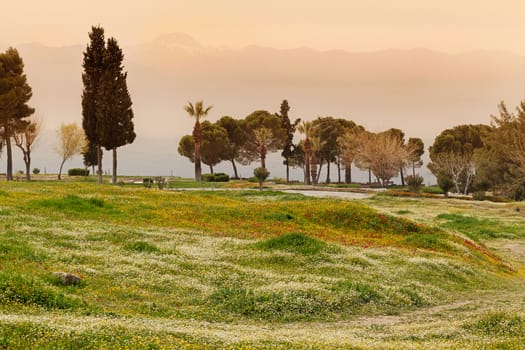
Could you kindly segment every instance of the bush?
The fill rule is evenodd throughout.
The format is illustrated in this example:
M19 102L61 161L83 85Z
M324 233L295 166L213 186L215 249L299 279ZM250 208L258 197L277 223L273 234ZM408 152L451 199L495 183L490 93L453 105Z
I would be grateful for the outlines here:
M143 182L144 187L148 188L152 188L151 187L154 182L155 181L151 178L145 178L144 177Z
M88 169L80 168L73 168L68 170L68 175L71 176L87 176L89 175L89 171Z
M486 199L486 196L485 191L475 191L472 196L473 199L475 200L482 201Z
M262 167L257 167L259 168L254 169L254 175L257 179L259 184L259 190L262 190L262 186L263 182L267 179L270 174L270 173L267 169Z
M422 187L424 180L422 176L418 174L416 175L411 175L406 177L406 182L408 186L408 190L412 192L419 193Z
M160 190L164 189L164 188L166 184L166 179L163 177L156 177L155 180L155 182Z
M37 175L42 171L38 168L34 168L32 172L33 172L33 174Z
M206 182L229 182L230 180L230 176L224 173L217 173L215 174L203 174L202 176L202 180Z
M448 193L454 186L454 182L447 176L443 175L439 175L437 178L438 186L442 189L445 196L446 197L448 197Z

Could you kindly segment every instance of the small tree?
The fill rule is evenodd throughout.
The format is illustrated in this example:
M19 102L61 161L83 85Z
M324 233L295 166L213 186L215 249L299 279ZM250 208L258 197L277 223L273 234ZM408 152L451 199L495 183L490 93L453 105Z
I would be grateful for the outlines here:
M411 192L419 193L423 184L424 180L422 176L418 174L414 175L410 175L406 177L406 182L408 186L408 190Z
M60 128L57 132L58 139L58 143L55 148L56 152L61 156L61 162L58 175L58 179L61 180L61 174L64 163L75 155L80 153L86 141L84 132L77 124L74 123L70 124L62 124Z
M13 138L16 146L22 151L24 161L26 168L25 175L26 173L26 179L28 182L31 178L30 168L31 164L31 156L32 148L37 140L40 133L41 125L40 119L33 118L29 121L20 121L20 128L13 133Z
M448 193L454 186L455 185L452 179L451 178L443 174L439 174L441 175L438 175L437 180L438 185L442 190L444 192L444 196L448 198Z
M259 190L262 191L262 187L263 183L268 177L270 174L270 173L267 169L262 167L257 167L259 168L254 169L254 175L257 179L259 184Z

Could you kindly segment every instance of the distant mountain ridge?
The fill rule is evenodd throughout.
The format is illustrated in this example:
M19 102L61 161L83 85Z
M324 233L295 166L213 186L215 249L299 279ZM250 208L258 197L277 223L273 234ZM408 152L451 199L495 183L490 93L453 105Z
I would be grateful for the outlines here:
M176 168L191 175L191 164L177 155L176 150L179 137L191 132L192 121L181 108L188 101L203 99L205 103L214 105L209 119L213 121L224 115L240 118L259 108L277 112L282 99L288 99L291 106L290 116L311 119L327 115L349 118L373 131L396 127L404 130L408 137L421 136L428 145L441 130L462 123L488 123L499 102L504 99L511 107L525 97L525 57L511 53L479 50L455 54L443 53L421 48L407 50L391 49L369 52L350 52L342 50L320 51L308 48L280 49L252 46L241 48L213 47L204 45L185 33L174 33L161 36L147 43L123 47L129 87L134 103L136 130L142 150L138 153L135 145L122 148L122 159L139 154L151 160L160 152L164 152L174 159L168 169ZM54 130L63 122L81 122L80 98L82 90L81 74L82 54L86 44L61 47L48 47L37 44L25 44L17 46L26 63L26 72L34 93L32 104L45 120L47 130ZM148 139L156 139L155 148L148 149ZM158 164L159 173L167 164ZM159 140L165 140L165 146L159 146Z

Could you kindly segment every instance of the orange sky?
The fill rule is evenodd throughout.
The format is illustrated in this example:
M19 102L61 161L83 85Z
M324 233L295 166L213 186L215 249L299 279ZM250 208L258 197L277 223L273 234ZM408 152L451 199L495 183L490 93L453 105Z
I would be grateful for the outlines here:
M18 0L1 4L0 16L0 42L15 45L25 42L38 42L50 45L61 45L85 43L90 25L99 23L125 45L149 41L158 35L177 31L186 32L205 44L238 47L253 44L281 48L306 46L318 49L342 49L356 51L389 48L408 48L421 47L450 52L455 52L474 49L500 49L525 54L525 48L522 37L525 32L525 2L514 0L442 0L433 2L417 0L371 0L367 1L341 0L310 1L298 0L268 0L264 1L228 0L152 0L148 1L100 0L83 1L71 0Z

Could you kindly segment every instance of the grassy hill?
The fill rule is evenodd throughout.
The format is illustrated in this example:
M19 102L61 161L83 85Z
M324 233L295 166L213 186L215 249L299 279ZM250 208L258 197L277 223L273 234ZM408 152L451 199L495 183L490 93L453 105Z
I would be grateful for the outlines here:
M273 191L160 191L127 185L120 187L79 182L35 182L27 183L0 183L0 348L94 348L284 349L452 348L519 348L525 341L524 285L521 253L525 254L525 220L513 204L490 204L452 200L396 198L381 196L359 201L319 199ZM53 272L66 271L83 278L79 285L63 286Z

